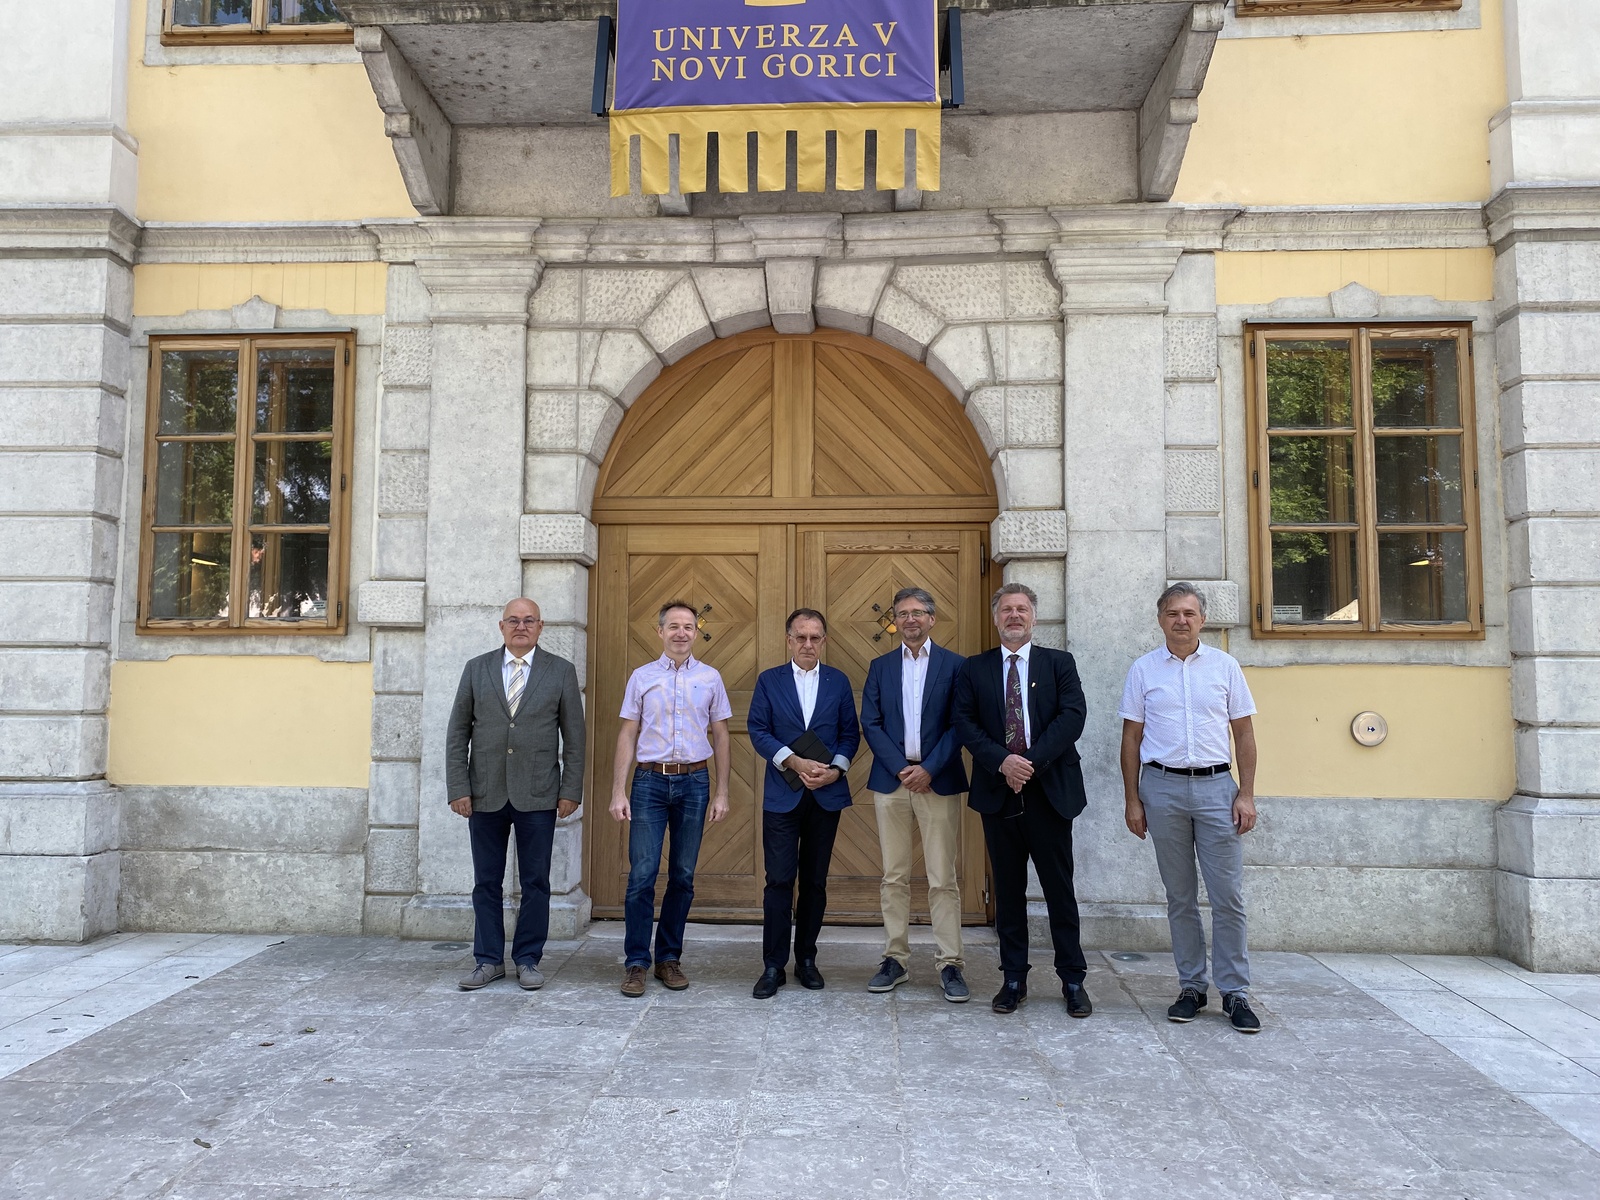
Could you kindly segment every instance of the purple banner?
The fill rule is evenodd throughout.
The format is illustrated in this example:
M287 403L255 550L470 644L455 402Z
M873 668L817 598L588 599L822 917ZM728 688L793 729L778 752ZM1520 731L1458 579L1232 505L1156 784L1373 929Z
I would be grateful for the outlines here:
M619 0L614 105L617 110L757 105L929 103L939 99L935 0Z

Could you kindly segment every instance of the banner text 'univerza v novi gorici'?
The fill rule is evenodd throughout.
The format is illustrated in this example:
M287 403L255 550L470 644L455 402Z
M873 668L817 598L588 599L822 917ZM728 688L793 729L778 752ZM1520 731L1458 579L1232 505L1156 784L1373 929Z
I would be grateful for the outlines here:
M835 187L843 191L864 189L867 133L876 133L878 189L906 187L906 134L915 134L915 187L937 189L939 148L938 31L935 0L619 0L616 64L611 130L613 195L630 192L630 142L640 138L640 191L658 195L671 191L670 140L678 137L678 186L683 193L706 190L707 137L717 135L720 191L745 192L749 185L748 143L755 135L757 188L767 192L786 188L787 134L796 134L796 183L800 191L825 191L827 134L836 137Z

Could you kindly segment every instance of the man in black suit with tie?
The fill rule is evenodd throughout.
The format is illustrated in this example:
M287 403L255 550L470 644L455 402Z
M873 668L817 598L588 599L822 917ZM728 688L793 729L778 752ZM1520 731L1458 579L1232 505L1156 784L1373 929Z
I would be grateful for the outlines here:
M1012 1014L1026 997L1029 938L1026 895L1028 859L1032 858L1045 896L1058 973L1070 1016L1089 1017L1093 1007L1084 985L1086 963L1080 941L1078 909L1073 884L1072 820L1087 806L1076 743L1085 725L1086 703L1072 654L1032 644L1037 596L1025 585L1010 582L997 590L990 605L1003 646L967 659L955 684L954 727L974 760L968 805L981 814L993 874L1003 982L991 1005L995 1013Z

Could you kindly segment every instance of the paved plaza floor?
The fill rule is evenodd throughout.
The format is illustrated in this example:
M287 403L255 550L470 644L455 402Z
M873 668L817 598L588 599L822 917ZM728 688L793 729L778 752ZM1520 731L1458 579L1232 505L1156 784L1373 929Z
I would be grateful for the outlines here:
M294 1200L310 1197L761 1197L773 1200L1016 1197L1337 1200L1564 1200L1600 1198L1600 976L1535 976L1496 959L1255 953L1259 1036L1239 1036L1213 1006L1190 1026L1164 1019L1176 989L1168 958L1091 954L1092 1019L1070 1020L1050 972L1035 970L1030 1000L1011 1018L988 1011L998 977L992 931L973 931L968 954L973 1003L952 1006L937 994L927 942L915 946L911 982L886 997L864 992L881 948L876 930L827 930L819 961L829 986L810 993L791 983L769 1002L748 996L760 964L758 930L692 928L684 961L694 986L676 995L652 982L643 1001L619 995L620 930L601 923L582 941L551 945L543 991L524 994L509 979L468 995L454 986L471 959L466 946L367 939L120 935L86 947L0 946L0 1197Z

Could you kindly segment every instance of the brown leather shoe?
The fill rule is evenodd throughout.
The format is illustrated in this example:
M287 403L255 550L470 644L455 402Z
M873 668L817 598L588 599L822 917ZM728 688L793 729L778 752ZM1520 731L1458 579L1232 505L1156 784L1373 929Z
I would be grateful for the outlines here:
M668 990L681 991L687 989L689 985L689 980L683 972L677 960L665 960L655 964L654 975Z
M645 967L631 966L626 968L624 979L621 985L621 993L632 998L638 998L644 995L646 984L646 972Z

